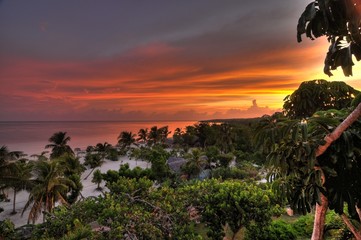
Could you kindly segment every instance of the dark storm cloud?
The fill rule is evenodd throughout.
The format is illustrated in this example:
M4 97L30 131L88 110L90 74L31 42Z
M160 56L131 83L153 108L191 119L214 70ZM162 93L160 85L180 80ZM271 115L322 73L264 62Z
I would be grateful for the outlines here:
M141 2L127 1L60 1L50 2L46 0L23 1L13 0L4 3L0 10L0 27L1 35L0 42L7 54L25 54L29 56L34 56L50 58L85 58L119 54L135 46L154 41L174 41L201 36L206 36L216 31L224 31L225 35L219 39L218 46L227 46L229 41L233 42L239 40L239 35L246 39L253 36L257 36L267 39L273 34L285 34L282 29L286 31L291 27L295 27L294 15L299 15L305 1L286 1L282 0L262 1L218 1L214 0L192 1L145 1Z

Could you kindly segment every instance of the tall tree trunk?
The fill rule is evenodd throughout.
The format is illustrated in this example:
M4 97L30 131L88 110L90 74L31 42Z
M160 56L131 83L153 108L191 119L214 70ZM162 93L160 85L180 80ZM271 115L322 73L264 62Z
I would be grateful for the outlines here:
M321 193L321 204L320 206L317 202L316 207L314 223L313 231L312 235L311 240L322 240L323 238L324 228L325 222L325 218L328 208L328 201L326 197Z
M324 139L326 143L319 146L316 152L316 157L322 155L333 142L337 140L346 129L361 116L361 102L354 110L341 124L337 126L333 132L327 135ZM328 201L326 197L321 193L321 205L316 204L316 211L315 215L313 232L311 240L322 240L325 221L325 217L328 207Z
M16 196L17 192L15 188L14 187L14 191L13 204L13 212L12 210L11 214L16 214Z
M341 216L341 217L348 228L353 234L356 239L357 240L361 240L361 234L350 221L347 216L343 213Z

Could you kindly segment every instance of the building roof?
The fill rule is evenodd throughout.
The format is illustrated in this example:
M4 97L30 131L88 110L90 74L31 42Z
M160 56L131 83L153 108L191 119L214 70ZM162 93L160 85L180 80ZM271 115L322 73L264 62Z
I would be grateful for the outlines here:
M168 157L167 163L170 169L175 172L178 173L180 173L181 169L181 166L187 162L187 160L183 158L179 157L170 157L169 159Z

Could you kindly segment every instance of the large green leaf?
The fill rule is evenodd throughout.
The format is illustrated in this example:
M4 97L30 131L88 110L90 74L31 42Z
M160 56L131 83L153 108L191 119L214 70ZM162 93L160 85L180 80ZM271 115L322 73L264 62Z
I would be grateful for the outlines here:
M361 4L356 4L360 2L357 2L345 0L316 0L307 5L307 6L299 19L297 27L297 38L298 42L302 42L302 35L304 34L312 40L322 36L326 36L330 42L330 46L326 55L325 62L324 73L331 77L332 75L331 71L336 69L337 67L341 67L345 76L352 76L352 65L353 67L352 57L354 54L357 60L361 60L361 34L360 30L361 22ZM348 46L344 47L340 46L340 41L346 41Z

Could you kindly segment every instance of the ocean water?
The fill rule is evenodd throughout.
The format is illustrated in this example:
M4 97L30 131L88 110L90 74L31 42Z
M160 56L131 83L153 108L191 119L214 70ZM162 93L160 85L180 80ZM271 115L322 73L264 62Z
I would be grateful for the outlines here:
M73 149L78 148L85 149L87 146L107 142L114 145L117 143L117 138L121 131L130 131L137 134L139 129L144 128L148 128L149 129L154 126L160 127L164 126L168 126L172 136L175 129L195 124L197 121L178 121L144 122L86 122L78 121L76 122L0 122L0 146L6 145L10 151L21 151L29 155L42 153L42 151L46 151L45 146L49 143L48 140L54 132L65 131L71 138L69 144Z

